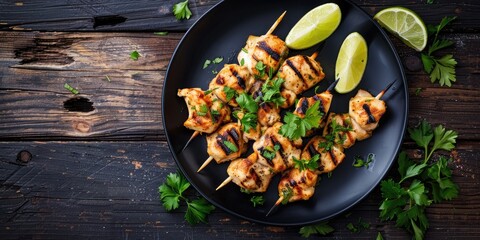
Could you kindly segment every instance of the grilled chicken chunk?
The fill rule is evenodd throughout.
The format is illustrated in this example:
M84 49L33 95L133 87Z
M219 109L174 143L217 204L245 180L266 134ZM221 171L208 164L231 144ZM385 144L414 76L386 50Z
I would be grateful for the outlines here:
M367 132L370 132L376 128L380 119L386 111L386 105L384 101L374 97L368 92L364 90L359 90L357 94L352 98L350 99L349 106L349 114L354 121L358 123L359 127L363 129Z
M250 71L253 76L258 79L263 80L267 80L269 71L276 72L288 54L289 50L284 41L278 37L269 33L268 35L256 36L249 36L246 42L245 46L239 53L237 59L240 64L243 63ZM256 65L260 62L266 67L264 69L261 73Z
M344 148L348 148L354 145L357 138L356 132L353 127L352 121L349 114L345 113L341 114L337 114L332 112L328 116L327 122L323 132L323 137L333 132L337 132L334 137L335 143L340 144Z
M330 108L333 96L329 91L326 91L315 95L311 97L303 97L299 99L296 105L295 109L293 113L294 114L302 118L304 118L307 111L307 110L317 102L320 101L319 105L319 109L322 115L322 117L320 120L319 125L320 129L324 125L323 122Z
M283 199L288 196L288 202L292 202L300 200L306 200L310 199L313 195L315 191L315 187L318 179L318 174L311 170L305 169L302 171L297 168L292 168L283 174L278 186L278 192L281 198Z
M245 152L247 148L247 145L244 141L242 137L242 131L237 123L228 123L221 127L216 131L206 137L207 141L207 151L210 156L218 163L229 161L233 159L239 158L241 154Z
M256 141L260 137L261 133L260 123L257 122L256 127L253 127L249 129L247 130L249 131L245 131L245 127L242 125L243 138L245 142L249 142L247 141L252 140ZM244 113L242 112L237 112L236 116L239 120L243 119L244 115Z
M221 102L213 93L207 94L199 88L186 88L184 89L179 89L177 95L184 98L188 109L189 114L188 119L183 123L186 128L205 133L212 133L223 123L230 122L231 119L230 114L231 112L229 107Z
M311 159L315 154L320 154L320 157L318 171L319 174L323 173L327 173L333 171L339 164L343 162L345 155L341 146L337 144L328 144L326 139L320 136L315 136L307 143L302 152L301 159Z
M244 92L248 92L251 87L252 87L254 80L247 67L234 64L226 64L210 82L209 87L220 100L228 104L233 107L237 107L238 105L234 97L235 92L237 96Z
M285 80L283 86L287 89L292 91L296 94L299 94L307 90L315 85L324 79L325 75L322 68L319 63L313 58L309 56L301 55L297 55L286 59L279 69L276 76Z
M271 103L260 102L258 110L257 113L258 122L263 126L267 126L267 127L271 126L277 122L281 120L280 112L280 108ZM250 91L254 99L260 98L263 96L262 89L262 85L266 82L262 81L256 81L253 85Z
M266 191L273 176L273 171L271 167L267 165L261 164L258 160L258 155L255 151L246 158L237 159L232 161L226 170L230 178L231 177L233 182L242 188L243 188L252 192L264 192Z
M287 138L279 134L279 130L283 124L278 122L271 127L267 128L262 136L253 145L253 150L257 153L259 158L259 162L272 168L274 173L281 172L293 166L293 158L299 159L302 150L295 148L301 145L301 138L295 141L297 142L292 142Z

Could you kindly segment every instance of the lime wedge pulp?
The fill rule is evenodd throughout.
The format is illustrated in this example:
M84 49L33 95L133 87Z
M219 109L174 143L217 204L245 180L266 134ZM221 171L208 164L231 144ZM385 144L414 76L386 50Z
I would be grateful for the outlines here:
M366 67L368 55L368 49L367 44L363 37L358 32L353 32L346 37L341 46L339 52L336 62L335 69L335 76L339 81L334 89L339 93L347 93L351 91L359 84L361 80Z

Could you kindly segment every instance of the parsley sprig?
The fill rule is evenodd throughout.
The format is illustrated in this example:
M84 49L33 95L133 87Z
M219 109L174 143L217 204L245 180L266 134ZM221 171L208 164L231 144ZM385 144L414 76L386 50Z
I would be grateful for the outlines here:
M237 99L235 99L239 106L240 106L241 110L233 112L235 116L238 120L240 112L244 115L241 118L240 122L242 126L242 130L247 133L250 129L254 129L257 127L258 119L257 113L258 109L258 105L256 101L254 100L252 96L246 93L241 93L240 95L235 98Z
M206 223L207 215L211 213L215 208L214 206L209 203L203 198L198 198L191 201L182 194L190 187L190 183L188 181L184 176L179 173L170 173L166 178L165 182L160 186L158 190L160 194L160 199L164 207L168 211L172 211L179 208L180 204L180 200L184 201L187 205L187 208L185 216L185 220L190 224L197 224L201 222Z
M303 238L304 237L307 238L314 234L316 234L324 236L334 231L335 229L326 222L322 222L317 224L311 225L309 225L301 227L299 232Z
M308 160L306 159L297 159L294 157L293 156L294 167L300 170L301 171L308 170L306 169L313 171L318 168L318 161L320 157L319 154L316 154Z
M307 131L313 128L317 128L323 115L319 108L320 101L316 101L312 106L310 106L307 110L303 119L301 117L290 112L287 112L283 120L285 124L283 124L279 132L282 135L292 140L297 139L301 137L305 137Z
M344 133L352 130L352 128L348 126L346 127L339 124L337 122L333 117L330 123L330 129L329 133L325 136L325 141L319 143L319 148L323 149L323 152L327 152L331 150L332 147L336 144L343 144L346 139L346 138L345 134L341 135L341 133Z
M458 186L453 182L452 177L451 170L448 166L449 159L444 156L440 156L436 162L429 163L433 153L438 150L442 150L451 151L455 146L457 133L451 130L447 130L441 125L434 128L426 121L422 121L420 125L414 128L409 130L410 137L416 142L418 146L424 148L425 157L421 162L417 162L410 159L405 152L401 152L398 158L398 170L401 178L398 182L391 178L381 182L381 191L383 200L379 208L381 210L380 217L383 220L395 220L398 227L402 227L413 233L415 239L423 239L425 231L429 228L428 219L425 213L425 209L433 203L438 203L444 200L450 200L458 196Z
M262 86L262 96L256 101L260 101L268 103L272 103L276 105L277 107L281 105L285 102L285 98L282 97L281 92L281 87L284 81L285 80L281 78L271 79L270 78L266 80L266 81Z
M188 4L188 0L184 0L186 1L179 2L173 5L173 12L177 20L188 19L191 17L192 13L189 8Z
M437 57L432 54L437 51L448 47L454 45L453 41L446 39L439 39L438 36L440 31L447 25L451 22L457 18L455 17L444 17L441 21L439 25L434 26L430 25L427 27L429 38L433 38L433 40L429 46L427 51L423 51L421 54L421 59L424 66L424 70L429 74L432 83L438 81L441 86L446 85L451 88L452 82L456 82L455 67L457 63L452 54L447 54L441 57Z

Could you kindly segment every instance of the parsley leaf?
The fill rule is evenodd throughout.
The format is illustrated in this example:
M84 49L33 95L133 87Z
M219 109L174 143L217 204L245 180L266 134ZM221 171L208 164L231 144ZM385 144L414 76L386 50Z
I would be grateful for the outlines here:
M259 74L259 78L263 78L265 74L266 65L261 61L258 61L255 66L256 70L258 70Z
M222 90L225 93L226 97L226 102L228 102L237 95L237 93L234 89L227 86L224 86Z
M381 183L381 191L383 200L379 208L381 210L380 217L383 220L396 220L396 226L401 227L406 229L414 235L415 239L423 239L425 232L429 225L425 212L426 208L433 203L438 203L444 200L450 200L458 196L458 187L452 180L451 170L448 166L449 159L441 155L435 163L428 163L433 153L438 150L444 150L448 151L452 150L455 146L457 135L456 131L447 130L441 125L434 128L426 121L422 121L417 127L408 129L410 136L416 143L420 147L424 149L425 159L419 163L409 159L406 152L400 152L398 159L398 171L401 178L398 182L392 179L384 180ZM409 184L404 180L411 180Z
M185 219L186 219L188 223L193 225L201 222L206 223L206 216L212 212L215 208L214 206L210 204L203 198L199 198L190 202L187 201L187 207L188 205L187 211L185 215Z
M239 94L237 98L236 96L236 101L242 109L244 109L248 112L253 113L257 113L258 109L258 105L255 101L251 95L244 92L244 93Z
M205 60L203 67L203 69L207 68L211 63L211 60L207 59L208 60Z
M356 156L354 159L354 161L353 166L358 168L363 167L364 167L368 168L370 163L372 163L374 159L375 155L376 154L370 153L367 155L367 159L365 160L359 156Z
M252 202L254 207L256 207L258 205L263 205L265 201L264 197L262 196L252 196L250 200Z
M299 232L303 238L304 237L307 238L314 234L318 234L323 236L333 232L335 229L328 224L328 222L320 222L322 223L311 225L309 225L301 227Z
M258 119L257 113L258 109L258 105L256 101L254 100L252 96L244 92L237 96L235 100L238 104L242 110L241 112L243 115L240 119L239 117L239 113L238 111L234 112L236 118L240 120L242 127L243 132L247 132L252 128L256 129L255 128L257 127Z
M434 56L434 52L451 46L454 44L453 41L445 39L438 39L439 32L447 25L451 22L457 18L455 17L444 17L441 21L439 25L435 26L429 25L427 27L429 38L433 38L430 45L429 44L428 50L424 50L421 54L421 59L424 66L424 70L429 74L431 82L434 83L438 81L441 86L447 85L445 86L451 87L452 83L456 81L455 68L457 61L454 59L452 54L448 54L443 56L439 58Z
M233 152L237 152L238 150L237 146L234 144L228 141L223 141L223 143L226 147L227 146L228 149Z
M293 195L293 189L288 186L287 187L282 189L282 196L283 198L281 203L284 205L288 203L290 199Z
M279 133L284 136L292 140L294 140L305 136L307 131L313 128L317 128L323 115L319 108L320 101L316 101L313 105L308 108L303 119L301 117L290 112L287 112L284 117L284 123L281 127Z
M137 52L139 51L134 50L136 51L132 51L130 54L130 58L135 61L137 61L140 56L141 55Z
M284 79L280 78L276 78L278 79L272 80L268 79L262 86L262 95L261 100L268 103L269 102L275 104L277 107L281 105L285 102L285 100L281 95L280 93L281 87L284 81Z
M300 170L301 171L308 170L306 169L313 171L317 168L318 168L318 161L320 157L319 154L315 154L313 157L308 160L304 159L300 159L300 160L293 157L294 167Z
M184 177L177 173L170 173L167 177L165 182L159 188L160 198L166 210L170 211L178 208L180 199L183 193L190 185L190 183Z
M177 20L188 19L190 18L192 14L188 6L188 0L184 0L186 1L179 2L173 5L173 12Z
M190 186L190 184L186 178L179 173L170 173L166 178L165 182L159 186L160 199L164 207L167 211L171 211L179 208L179 203L181 199L187 204L187 208L185 216L186 221L192 224L196 224L202 222L206 223L206 216L212 212L216 208L209 203L203 198L199 198L190 202L183 194Z
M64 86L64 88L68 90L72 93L76 95L79 94L79 91L75 88L71 86L67 83L65 83Z
M337 121L333 118L331 122L330 121L329 132L325 137L326 141L320 142L319 144L319 148L324 149L321 151L326 152L330 151L334 144L343 144L345 138L340 136L342 133L347 132L352 130L353 129L349 126L345 127L337 123Z

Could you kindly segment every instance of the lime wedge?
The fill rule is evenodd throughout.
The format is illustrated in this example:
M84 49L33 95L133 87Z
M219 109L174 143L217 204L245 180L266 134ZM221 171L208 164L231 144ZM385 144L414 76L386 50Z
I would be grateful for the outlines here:
M366 42L362 36L358 32L353 32L346 37L340 48L335 67L335 75L337 79L340 79L335 88L338 93L347 93L353 90L360 82L364 73L367 62L368 48Z
M400 38L405 44L420 52L426 47L428 36L426 27L422 19L415 13L411 10L403 7L392 7L379 11L373 18L378 21L378 23L388 31L393 34Z
M285 40L288 47L292 49L306 49L328 38L336 29L340 23L341 19L341 11L338 5L334 3L326 3L311 10L300 19L289 32Z

